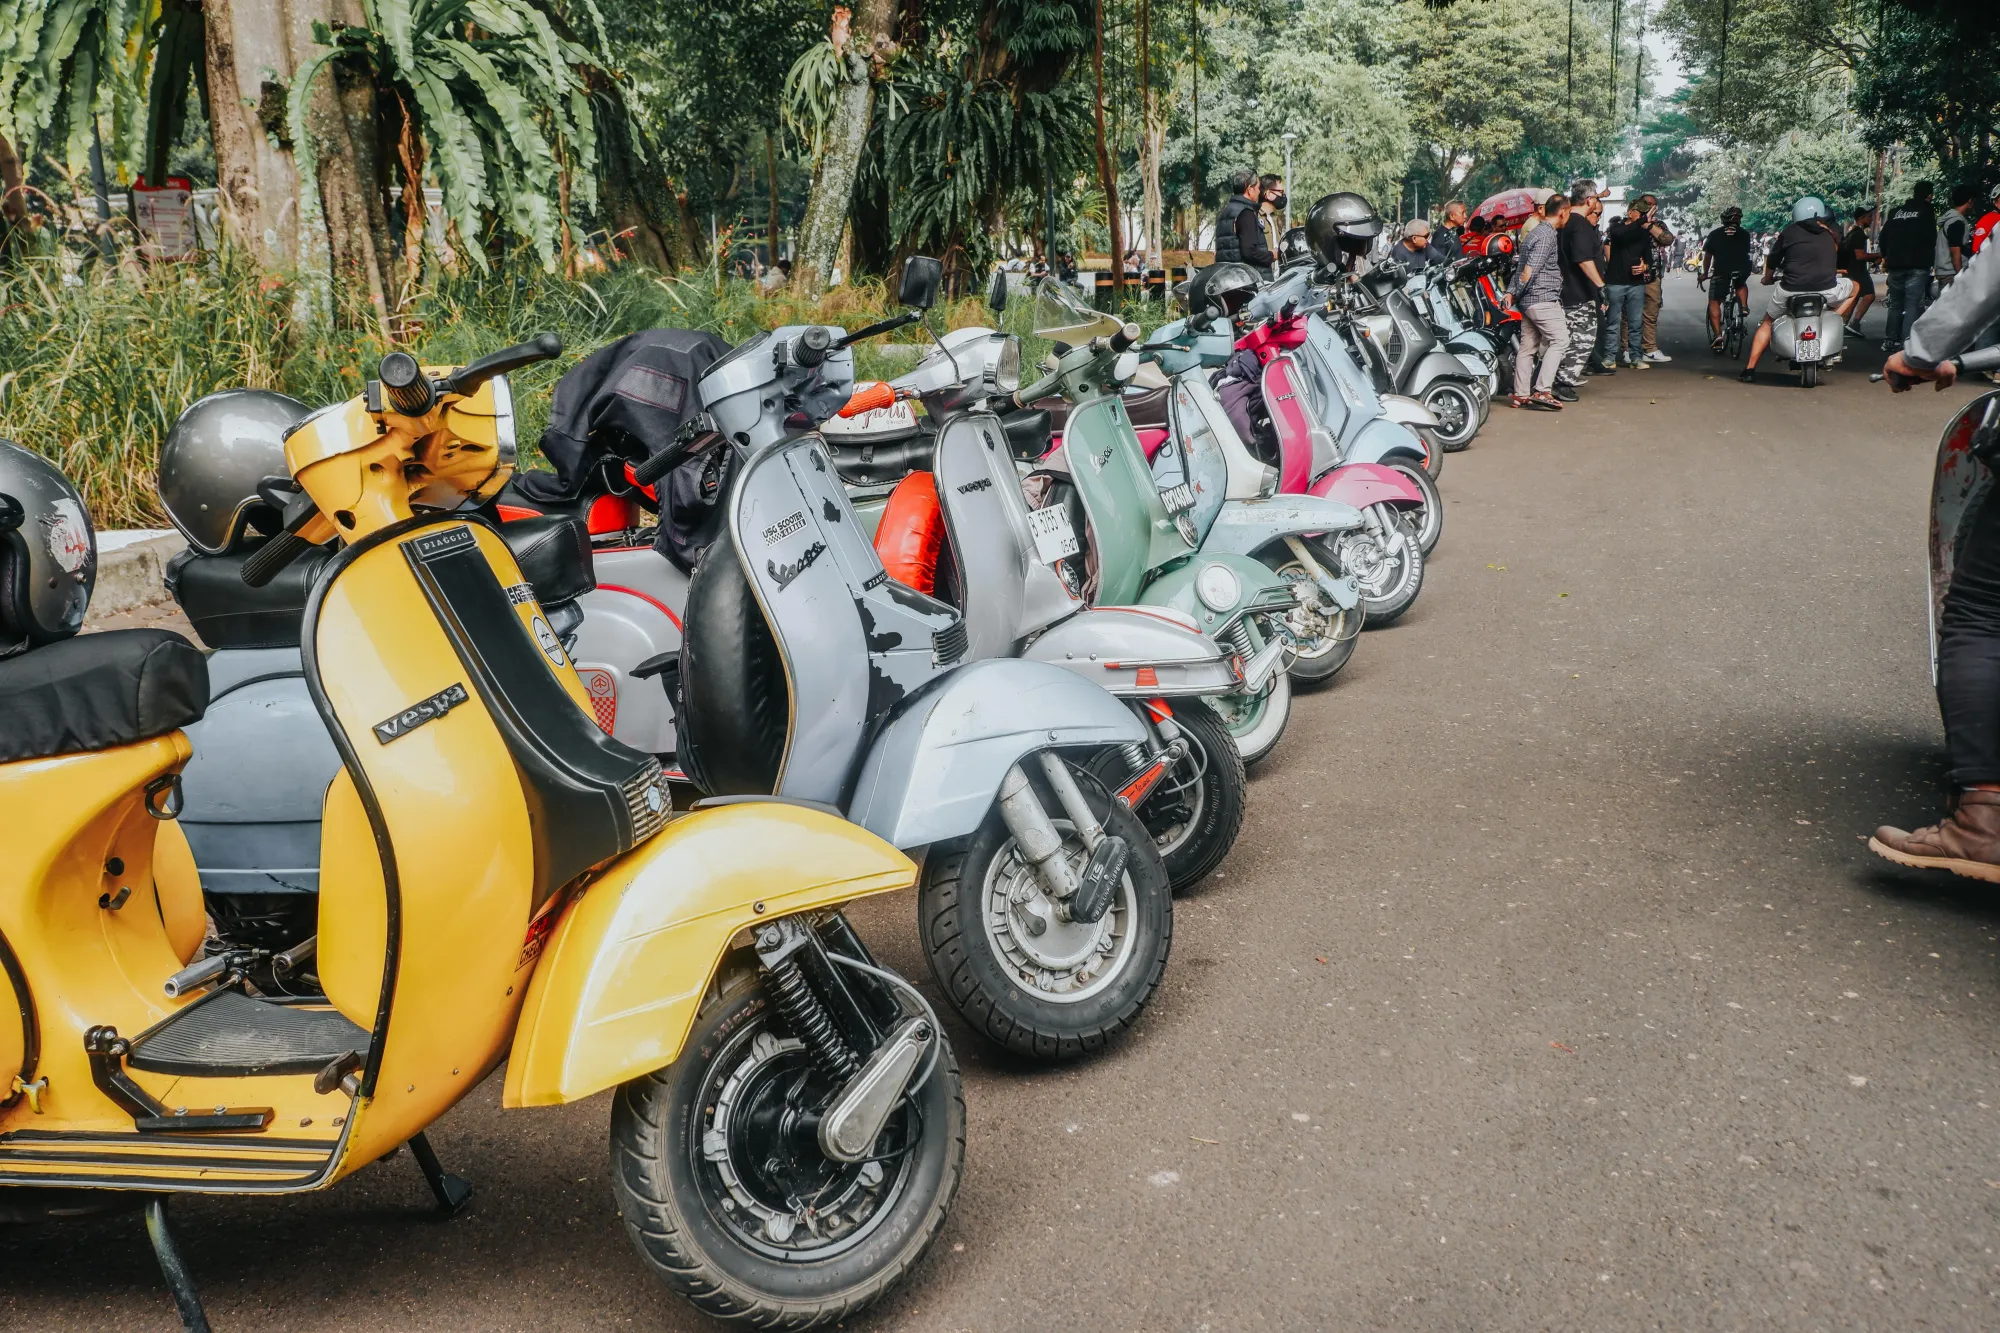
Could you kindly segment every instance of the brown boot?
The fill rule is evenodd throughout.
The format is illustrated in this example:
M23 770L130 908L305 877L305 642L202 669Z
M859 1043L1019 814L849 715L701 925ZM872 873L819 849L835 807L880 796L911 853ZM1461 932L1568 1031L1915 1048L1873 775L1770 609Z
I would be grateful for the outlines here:
M1879 827L1869 842L1870 849L1893 862L1914 867L1944 869L1963 876L2000 884L2000 792L1975 789L1959 792L1948 815L1941 823L1909 832L1889 826Z

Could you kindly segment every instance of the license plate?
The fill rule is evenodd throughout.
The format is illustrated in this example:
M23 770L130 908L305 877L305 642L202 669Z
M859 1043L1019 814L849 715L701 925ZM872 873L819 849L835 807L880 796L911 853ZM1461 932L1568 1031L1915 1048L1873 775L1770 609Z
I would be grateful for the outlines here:
M1796 343L1795 359L1802 363L1819 361L1821 357L1820 340L1816 337L1798 339Z
M1160 494L1163 502L1170 514L1176 514L1190 510L1194 507L1195 501L1191 486L1186 483L1178 483L1161 490Z
M1051 564L1078 553L1080 548L1067 511L1058 505L1029 511L1029 526L1035 541L1039 561Z

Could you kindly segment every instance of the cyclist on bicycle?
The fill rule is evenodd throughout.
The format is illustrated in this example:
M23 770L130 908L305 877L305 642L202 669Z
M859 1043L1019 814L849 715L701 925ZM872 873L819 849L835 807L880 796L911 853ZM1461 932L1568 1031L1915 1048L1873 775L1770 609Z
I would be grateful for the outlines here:
M1748 283L1753 267L1751 256L1752 236L1741 224L1743 210L1731 206L1722 213L1722 225L1711 231L1703 243L1698 283L1709 289L1708 318L1712 351L1724 351L1722 312L1724 294L1733 288L1737 296L1739 321L1748 304Z

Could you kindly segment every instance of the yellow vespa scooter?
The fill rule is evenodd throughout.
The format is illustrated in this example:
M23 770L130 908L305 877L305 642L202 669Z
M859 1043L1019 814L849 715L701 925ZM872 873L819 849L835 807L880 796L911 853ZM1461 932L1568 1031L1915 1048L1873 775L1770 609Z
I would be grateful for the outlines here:
M345 762L325 796L315 967L323 992L305 998L259 993L273 961L243 950L202 957L202 903L184 842L166 838L189 745L178 726L199 716L207 694L201 659L178 637L143 629L60 639L0 663L0 1041L0 1215L107 1189L146 1195L147 1228L188 1329L208 1326L167 1227L165 1199L175 1192L266 1194L322 1189L407 1142L445 1210L455 1210L471 1191L441 1168L422 1131L506 1059L506 1106L556 1105L617 1088L610 1133L614 1196L636 1248L654 1270L706 1312L789 1329L840 1319L877 1297L910 1269L940 1229L961 1175L965 1127L959 1072L933 1012L911 985L873 963L837 909L844 901L910 886L915 867L888 844L828 813L767 798L731 798L675 815L657 763L597 729L578 679L503 541L487 525L452 510L497 492L513 468L512 412L504 372L560 351L550 335L446 374L392 353L363 395L295 426L286 454L300 492L246 580L337 534L344 544L317 579L304 617L303 658L313 697ZM0 544L41 540L48 524L29 501L0 500Z

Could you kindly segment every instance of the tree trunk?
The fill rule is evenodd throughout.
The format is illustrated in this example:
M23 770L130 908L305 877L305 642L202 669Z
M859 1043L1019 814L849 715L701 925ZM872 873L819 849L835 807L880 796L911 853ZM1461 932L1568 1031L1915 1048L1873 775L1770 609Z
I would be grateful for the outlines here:
M1109 234L1113 300L1121 305L1125 296L1121 212L1116 177L1108 151L1105 124L1105 92L1103 70L1103 0L1097 0L1093 5L1094 34L1093 63L1095 78L1095 146L1101 185L1106 197Z
M26 216L23 166L17 152L5 135L0 135L0 221L9 224L20 223Z
M1150 0L1139 0L1141 121L1140 142L1140 162L1142 181L1142 215L1146 236L1147 266L1152 269L1162 269L1164 224L1160 176L1160 163L1165 134L1151 80Z
M764 135L767 161L768 211L767 230L767 258L769 267L776 268L780 257L780 232L781 216L778 186L778 167L774 132L767 128Z
M269 9L250 0L204 0L206 56L210 92L211 134L216 156L218 189L226 228L271 268L294 267L301 259L298 234L298 178L285 132L284 113L286 86L267 75L289 80L292 64L287 41L288 23L273 23Z
M883 77L885 62L895 52L892 36L897 0L859 0L849 29L847 10L835 8L832 38L848 69L848 82L842 84L815 172L793 277L804 296L814 300L823 294L838 257L852 201L855 181L871 124L875 81Z

